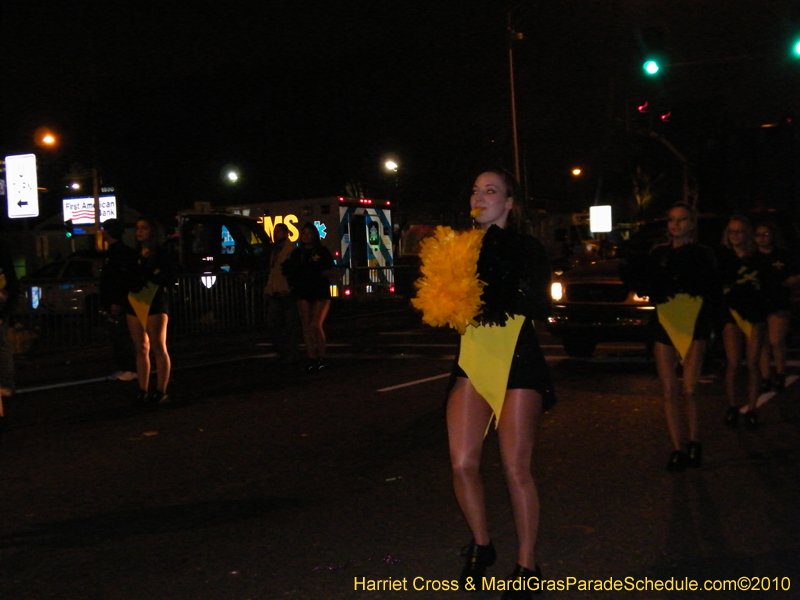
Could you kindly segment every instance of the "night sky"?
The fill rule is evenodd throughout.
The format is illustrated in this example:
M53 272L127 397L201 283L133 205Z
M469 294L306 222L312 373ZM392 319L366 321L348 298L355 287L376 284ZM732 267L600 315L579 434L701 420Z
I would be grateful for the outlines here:
M705 207L735 208L755 204L797 205L798 132L793 121L800 96L800 62L789 59L789 42L798 25L796 3L790 0L567 0L556 2L401 2L204 2L182 3L116 0L112 3L5 0L2 7L2 112L0 146L4 154L37 151L41 179L51 192L42 197L43 216L58 211L65 174L74 168L96 166L126 205L165 217L200 200L217 205L344 194L349 183L373 197L399 196L406 211L439 212L463 205L476 168L497 162L512 167L507 18L525 38L514 43L520 147L527 191L537 206L579 208L593 203L597 191L612 203L629 204L631 172L638 166L662 176L661 203L673 202L679 164L662 145L638 133L652 127L690 160ZM648 44L663 48L674 66L655 82L641 76L642 47ZM58 150L48 152L34 147L33 132L44 125L62 136ZM235 189L223 184L220 171L228 164L238 167L243 178ZM395 156L401 164L398 182L380 168L385 155ZM583 180L572 180L568 170L578 164L586 170ZM642 116L635 108L646 101L651 110Z

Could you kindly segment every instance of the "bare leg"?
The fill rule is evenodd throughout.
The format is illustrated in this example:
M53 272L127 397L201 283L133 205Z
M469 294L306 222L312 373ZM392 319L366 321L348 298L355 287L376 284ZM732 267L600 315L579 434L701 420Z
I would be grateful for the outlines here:
M309 301L305 300L297 300L298 311L301 321L304 341L308 358L312 360L319 358L316 353L316 346L314 342L314 337L312 323L311 305Z
M475 544L484 546L490 543L484 498L484 490L480 475L480 463L485 431L492 414L490 406L476 390L467 378L458 378L448 400L447 409L447 425L455 494L457 500L470 528Z
M167 347L167 333L168 315L164 314L148 315L147 324L147 335L151 342L157 370L157 390L163 393L166 393L171 371L171 362Z
M689 433L689 441L699 442L699 425L697 395L697 387L701 374L707 343L705 340L694 340L691 345L687 354L683 362L683 384L686 401L686 405Z
M540 507L537 489L531 470L534 444L542 408L542 399L538 392L528 389L513 389L507 391L498 428L500 447L504 470L512 505L518 542L518 564L531 570L535 569L535 548L538 532Z
M134 346L136 360L137 376L140 389L148 392L150 373L150 359L149 355L150 349L150 344L148 335L138 318L133 315L127 315L127 320L129 329Z
M765 348L771 348L774 360L776 374L785 375L786 371L787 345L787 337L791 321L791 317L788 311L782 311L768 316L769 341L765 344ZM762 356L767 353L765 351Z
M681 422L679 399L679 383L676 371L678 360L678 354L674 347L655 341L653 350L659 376L662 386L664 398L664 411L672 443L675 450L681 450L682 446L683 428Z
M732 323L728 323L724 326L723 333L723 340L726 357L726 363L725 384L728 401L730 406L738 406L736 388L736 378L741 358L744 335L736 324Z
M747 339L746 350L746 361L748 376L748 410L754 410L759 396L760 378L759 360L764 340L766 336L766 323L761 323L753 326L751 336Z
M320 358L324 358L325 354L326 338L323 325L329 310L331 302L329 299L315 300L311 305L310 325L313 336L316 357Z

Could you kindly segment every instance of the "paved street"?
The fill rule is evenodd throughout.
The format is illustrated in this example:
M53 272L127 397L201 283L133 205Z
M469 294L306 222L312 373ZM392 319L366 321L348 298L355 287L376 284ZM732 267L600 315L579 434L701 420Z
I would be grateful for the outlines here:
M232 599L461 598L463 593L412 589L456 578L462 562L457 553L470 537L451 490L443 412L444 391L455 345L454 333L423 328L412 314L388 313L368 318L335 318L331 325L329 369L313 375L273 363L264 333L174 341L174 407L138 413L128 407L136 384L101 380L112 369L106 352L84 351L69 357L43 356L18 360L21 392L9 407L10 427L0 438L0 599ZM702 384L705 467L675 475L663 470L670 450L655 371L636 345L602 345L593 360L566 359L556 341L542 335L561 401L543 420L534 463L543 507L538 556L545 578L587 580L707 580L755 577L773 589L752 595L761 598L800 598L800 486L797 384L763 404L760 431L726 430L721 422L725 407L722 383L713 371ZM504 576L513 568L515 539L494 434L488 435L484 464L492 531L499 557L489 575ZM733 592L579 591L575 582L570 590L548 594L559 598L738 598L746 594ZM354 590L355 581L407 579L407 591ZM471 595L479 600L500 597L497 592Z

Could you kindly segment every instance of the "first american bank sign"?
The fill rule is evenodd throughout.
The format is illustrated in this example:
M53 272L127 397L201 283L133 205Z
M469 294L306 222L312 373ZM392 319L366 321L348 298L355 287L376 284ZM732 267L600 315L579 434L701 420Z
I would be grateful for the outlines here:
M95 222L95 213L94 198L90 197L82 198L71 198L63 200L63 221L72 221L73 225L93 225ZM112 218L117 218L117 206L115 196L107 196L99 196L99 210L101 223Z

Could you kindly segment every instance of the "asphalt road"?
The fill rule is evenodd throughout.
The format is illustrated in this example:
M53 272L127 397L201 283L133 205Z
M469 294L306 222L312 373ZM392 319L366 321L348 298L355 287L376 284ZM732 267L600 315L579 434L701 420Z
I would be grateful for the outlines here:
M455 339L451 332L428 330L404 313L332 322L329 370L312 375L271 362L263 333L173 342L173 407L136 413L129 406L135 385L101 379L111 368L106 351L18 360L21 392L9 405L10 428L0 438L0 599L238 599L461 598L465 593L429 590L457 577L462 562L457 553L470 537L451 490L442 408ZM670 450L654 369L636 346L605 345L592 360L568 360L549 336L543 336L559 395L559 404L543 418L534 467L541 495L542 517L538 555L545 577L571 587L548 595L563 598L800 598L800 486L797 384L763 404L760 431L726 430L722 424L725 402L721 381L711 372L702 385L702 416L706 462L703 468L672 475L663 470ZM514 533L494 435L490 432L484 459L491 527L499 558L489 575L504 576L514 567ZM635 586L658 580L738 580L772 589L758 592L581 591L579 581L609 586L612 579ZM361 581L405 581L406 591L355 590ZM477 599L500 597L497 592L470 595Z

